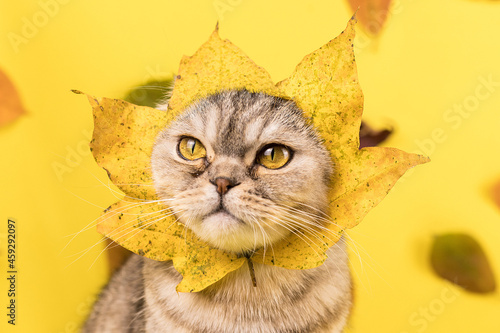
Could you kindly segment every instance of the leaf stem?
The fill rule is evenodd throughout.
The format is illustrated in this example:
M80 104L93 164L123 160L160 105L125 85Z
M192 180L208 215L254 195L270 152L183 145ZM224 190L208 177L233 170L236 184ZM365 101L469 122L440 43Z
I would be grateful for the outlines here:
M253 287L257 287L255 272L252 260L251 261L250 255L245 255L245 256L247 260L248 265L251 278L253 286Z

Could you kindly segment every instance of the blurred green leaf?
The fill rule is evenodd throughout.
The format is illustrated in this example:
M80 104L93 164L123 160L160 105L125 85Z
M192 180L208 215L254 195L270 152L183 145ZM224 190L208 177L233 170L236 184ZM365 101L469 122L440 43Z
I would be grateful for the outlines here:
M431 253L431 263L433 268L438 275L470 291L478 293L487 293L495 291L496 287L495 278L486 255L481 246L475 239L468 235L459 233L455 234L446 234L440 235L435 238Z
M136 105L145 106L154 108L158 105L163 103L167 101L173 86L173 80L171 77L170 79L160 80L155 80L149 81L143 85L130 90L124 99L126 101Z

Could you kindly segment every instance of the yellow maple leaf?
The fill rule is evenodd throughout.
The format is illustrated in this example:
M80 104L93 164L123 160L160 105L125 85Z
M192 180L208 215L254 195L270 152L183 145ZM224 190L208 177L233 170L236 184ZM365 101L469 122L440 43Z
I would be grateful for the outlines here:
M119 100L87 96L93 108L95 124L91 148L97 163L107 171L111 180L126 194L126 198L113 206L98 220L98 231L133 252L158 261L172 260L175 268L182 274L183 278L176 291L189 292L202 290L243 265L246 258L214 248L203 242L181 223L177 222L172 212L157 200L152 181L150 159L156 135L192 103L211 94L225 90L240 89L293 99L324 140L335 165L330 194L331 222L326 229L300 230L274 245L272 253L257 250L251 261L293 269L308 269L321 265L326 259L326 250L340 238L344 230L357 225L368 212L382 200L397 180L411 167L427 162L428 158L391 148L359 148L359 133L363 104L363 96L357 77L353 48L355 18L351 18L344 32L321 48L305 57L287 80L274 84L267 72L257 65L233 44L220 38L217 29L193 56L182 58L174 90L166 112L138 106Z

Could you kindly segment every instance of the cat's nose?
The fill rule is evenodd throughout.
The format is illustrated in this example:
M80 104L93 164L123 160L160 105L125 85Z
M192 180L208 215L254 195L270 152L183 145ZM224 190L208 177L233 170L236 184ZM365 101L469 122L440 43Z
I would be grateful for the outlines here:
M217 192L222 195L223 195L229 191L229 189L239 184L236 183L232 180L228 178L224 177L219 177L212 181L210 182L215 185L217 188Z

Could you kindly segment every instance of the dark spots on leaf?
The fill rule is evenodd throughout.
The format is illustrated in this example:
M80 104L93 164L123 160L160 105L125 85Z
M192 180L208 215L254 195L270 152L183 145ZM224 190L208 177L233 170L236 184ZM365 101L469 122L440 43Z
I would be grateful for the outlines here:
M145 254L145 253L142 249L138 249L137 252L139 255L144 256Z

